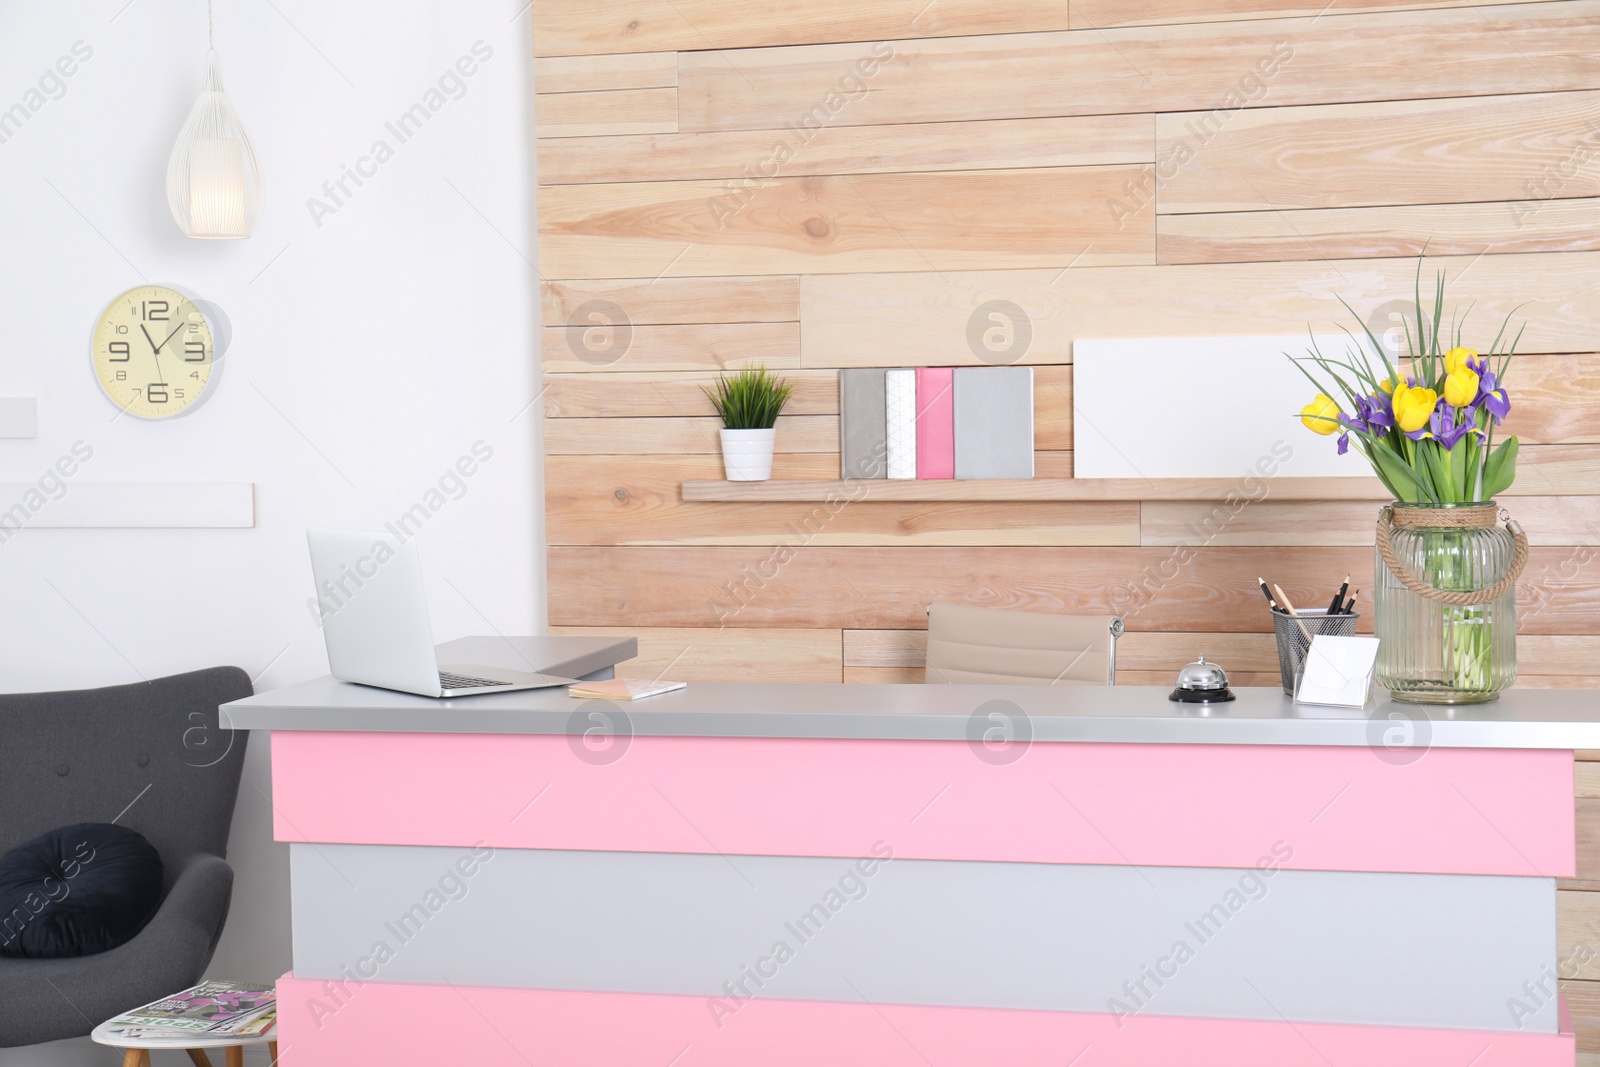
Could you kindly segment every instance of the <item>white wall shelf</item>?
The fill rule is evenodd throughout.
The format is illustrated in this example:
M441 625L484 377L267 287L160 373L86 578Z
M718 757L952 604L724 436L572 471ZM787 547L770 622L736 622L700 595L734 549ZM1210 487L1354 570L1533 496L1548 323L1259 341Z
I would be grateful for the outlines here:
M10 534L21 528L247 528L255 526L254 483L79 483L64 479L65 491L53 498L38 483L0 483L0 534Z
M35 398L27 397L0 397L0 439L31 439L37 437L37 403Z

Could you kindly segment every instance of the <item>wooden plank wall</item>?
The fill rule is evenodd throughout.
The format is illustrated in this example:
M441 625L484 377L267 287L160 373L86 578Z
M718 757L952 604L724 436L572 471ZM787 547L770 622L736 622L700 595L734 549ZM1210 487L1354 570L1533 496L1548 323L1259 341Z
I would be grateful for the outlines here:
M1520 594L1522 685L1594 686L1600 654L1600 68L1600 0L1482 4L1460 0L910 0L771 0L536 0L539 260L543 289L549 608L553 629L638 632L644 669L689 679L919 681L925 604L940 597L1050 611L1124 613L1120 680L1164 684L1178 665L1203 650L1245 682L1271 682L1276 661L1254 575L1265 572L1309 604L1347 571L1370 588L1372 505L1274 501L1270 479L1239 478L1247 504L883 502L866 493L837 503L683 503L681 481L721 477L715 419L700 390L719 370L759 364L787 372L797 391L779 430L775 478L838 477L838 367L1025 363L1036 367L1038 473L1072 474L1071 350L1074 338L1295 332L1345 321L1336 294L1367 316L1410 289L1414 256L1426 243L1482 331L1522 301L1530 325L1512 381L1525 460L1514 508L1537 546ZM1600 1047L1600 773L1580 762L1581 878L1563 887L1562 936L1567 975L1585 1049ZM1284 419L1284 438L1295 448L1330 447ZM1129 368L1128 407L1103 417L1138 418L1138 368ZM1242 390L1238 407L1215 418L1267 418ZM1180 443L1195 427L1151 427Z

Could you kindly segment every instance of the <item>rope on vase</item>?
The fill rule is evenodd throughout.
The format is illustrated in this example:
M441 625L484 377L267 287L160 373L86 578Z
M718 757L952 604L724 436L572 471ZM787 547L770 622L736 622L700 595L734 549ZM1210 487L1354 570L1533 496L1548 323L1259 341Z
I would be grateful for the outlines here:
M1506 528L1513 538L1514 554L1506 576L1485 589L1469 592L1456 592L1437 589L1411 573L1399 559L1392 544L1392 532L1395 527L1410 528L1422 527L1459 529L1493 527L1498 519L1494 508L1407 508L1400 512L1386 506L1380 513L1376 534L1376 547L1387 568L1406 588L1421 597L1448 605L1466 607L1491 602L1513 587L1530 559L1527 535L1515 520L1507 519Z

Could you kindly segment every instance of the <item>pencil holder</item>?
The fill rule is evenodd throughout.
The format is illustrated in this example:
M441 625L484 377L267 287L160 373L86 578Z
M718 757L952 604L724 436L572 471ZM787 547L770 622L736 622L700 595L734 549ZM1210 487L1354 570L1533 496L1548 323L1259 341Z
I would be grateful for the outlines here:
M1356 635L1359 613L1329 615L1325 610L1303 611L1294 617L1274 610L1273 615L1283 691L1289 695L1294 696L1296 678L1302 669L1311 642L1307 635L1351 636ZM1297 617L1305 632L1296 622Z

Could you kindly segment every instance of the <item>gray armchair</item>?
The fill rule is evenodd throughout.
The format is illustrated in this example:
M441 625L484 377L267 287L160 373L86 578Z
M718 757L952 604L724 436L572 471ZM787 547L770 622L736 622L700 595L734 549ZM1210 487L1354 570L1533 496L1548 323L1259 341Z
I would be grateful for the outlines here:
M253 693L247 674L225 666L131 685L68 692L0 695L0 854L52 828L83 822L114 822L142 833L160 853L165 869L164 897L156 915L136 937L112 951L85 957L41 960L0 957L0 1048L81 1036L113 1015L194 984L208 965L228 912L233 876L225 855L248 734L218 729L218 706Z

